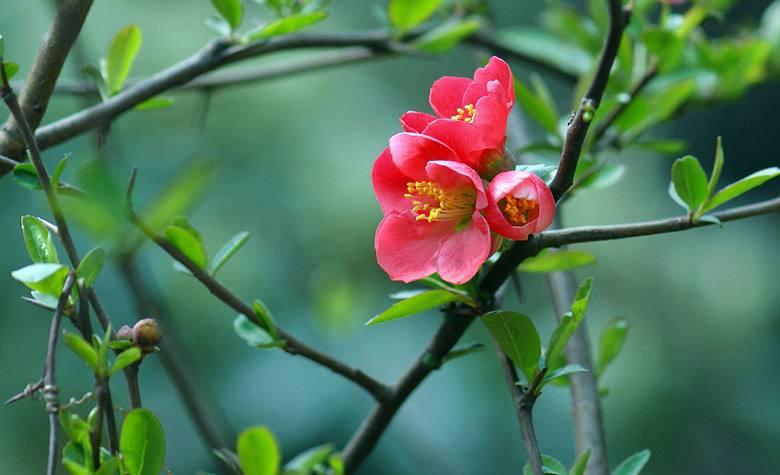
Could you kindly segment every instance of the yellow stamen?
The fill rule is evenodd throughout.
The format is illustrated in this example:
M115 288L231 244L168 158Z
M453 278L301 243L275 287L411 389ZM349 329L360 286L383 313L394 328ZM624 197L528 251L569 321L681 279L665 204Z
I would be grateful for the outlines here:
M430 223L434 221L456 220L460 221L471 216L473 212L476 200L476 194L473 188L461 187L446 189L431 181L418 181L406 183L408 193L404 194L404 198L409 199L412 205L411 211L416 215L416 220L420 221L424 220Z
M457 114L450 117L455 120L461 120L467 123L472 123L476 113L474 104L468 104L460 108L456 109Z
M534 200L523 198L517 198L508 194L504 199L502 210L508 221L515 226L524 225L532 218L531 213L538 209L538 203Z

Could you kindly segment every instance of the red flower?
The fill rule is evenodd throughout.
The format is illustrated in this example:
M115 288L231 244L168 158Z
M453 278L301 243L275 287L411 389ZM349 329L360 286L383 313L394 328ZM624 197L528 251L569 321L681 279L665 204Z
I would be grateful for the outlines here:
M552 223L555 210L555 200L545 182L535 174L521 171L511 171L498 174L490 183L488 189L488 196L489 202L486 212L487 220L492 230L505 237L519 241L528 239L529 235L537 233L545 229Z
M451 146L466 163L483 175L489 177L507 168L507 161L503 156L506 134L506 124L509 112L514 103L514 88L512 74L508 65L500 58L492 57L486 66L475 71L473 79L445 76L434 82L430 91L429 102L437 116L419 112L407 112L400 118L404 131L422 133L440 140Z
M438 272L443 280L456 284L464 283L472 278L489 256L491 248L491 236L487 222L480 212L488 205L482 181L475 171L464 163L453 149L437 139L416 133L401 133L391 137L389 146L375 161L372 174L375 193L385 216L377 229L375 243L378 263L393 280L411 282Z

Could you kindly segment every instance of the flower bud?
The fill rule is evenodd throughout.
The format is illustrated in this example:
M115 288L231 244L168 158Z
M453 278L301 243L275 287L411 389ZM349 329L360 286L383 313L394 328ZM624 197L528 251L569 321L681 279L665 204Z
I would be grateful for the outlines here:
M132 340L133 338L133 329L127 325L124 325L118 329L116 333L116 338L122 340Z
M145 353L149 353L153 352L155 347L159 342L161 338L161 331L157 322L155 319L148 318L137 321L133 327L133 343Z

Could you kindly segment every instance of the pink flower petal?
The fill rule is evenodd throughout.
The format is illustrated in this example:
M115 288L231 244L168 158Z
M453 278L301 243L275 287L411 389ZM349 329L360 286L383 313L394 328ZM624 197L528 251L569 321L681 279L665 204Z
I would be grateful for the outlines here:
M440 141L425 135L405 132L392 136L389 141L389 147L393 162L401 172L415 180L424 180L428 178L425 169L427 162L435 160L459 160L452 149Z
M502 236L519 241L528 239L529 235L540 232L551 224L555 209L555 201L546 184L536 175L531 173L515 171L510 171L498 174L491 182L487 192L489 203L486 212L486 217L491 229ZM509 222L499 207L499 202L509 195L519 198L535 200L539 206L536 218L529 220L525 225L517 226Z
M465 92L472 81L468 78L445 76L434 82L431 88L429 96L429 101L432 108L439 117L448 118L457 114L457 109L465 106L462 102Z
M439 252L436 265L439 274L443 280L455 284L461 284L466 282L476 275L482 265L490 255L491 245L491 239L489 227L485 219L479 212L475 211L472 217L472 222L463 229L456 231L446 238Z
M378 201L384 215L394 211L402 212L410 210L410 202L402 196L406 193L406 185L411 179L403 174L394 164L388 147L386 148L375 161L372 171L372 178L374 190Z
M410 111L403 114L400 119L401 124L404 131L407 132L422 133L428 124L436 119L436 117L432 115L420 112Z
M427 163L426 171L431 181L436 183L445 188L466 186L473 187L476 192L476 198L475 209L479 210L484 209L487 205L487 197L484 190L484 186L481 179L473 169L467 165L459 162L445 161L435 161Z
M382 220L376 232L375 243L378 264L388 274L391 279L408 283L430 275L436 272L437 257L443 241L454 230L454 224L448 223L418 221L409 213L405 214L391 213Z
M507 63L498 57L492 56L485 67L476 70L474 76L474 82L485 84L492 81L497 81L501 87L503 96L507 102L507 108L511 108L514 103L515 94L514 93L514 82L511 70Z

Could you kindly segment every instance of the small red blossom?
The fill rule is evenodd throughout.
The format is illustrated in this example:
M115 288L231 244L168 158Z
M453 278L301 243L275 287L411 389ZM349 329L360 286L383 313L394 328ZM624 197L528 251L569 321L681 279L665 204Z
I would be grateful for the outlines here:
M409 283L437 272L445 281L457 284L465 283L476 274L491 252L491 234L486 220L482 213L488 204L482 180L475 171L464 163L452 148L437 139L416 133L401 133L391 137L389 146L375 161L372 176L375 193L385 216L377 229L375 243L378 263L392 279Z
M528 239L529 235L537 233L545 229L552 223L555 210L555 200L545 182L535 174L521 171L511 171L498 174L490 183L488 189L488 198L489 202L486 212L487 220L492 230L504 237L519 241Z
M425 134L450 145L466 163L483 176L490 177L510 166L504 155L504 148L506 137L506 126L508 115L514 103L514 87L512 74L508 65L500 58L492 57L486 66L475 71L473 79L446 76L435 81L430 90L429 102L436 116L424 113L411 111L404 114L401 118L401 123L405 131Z

